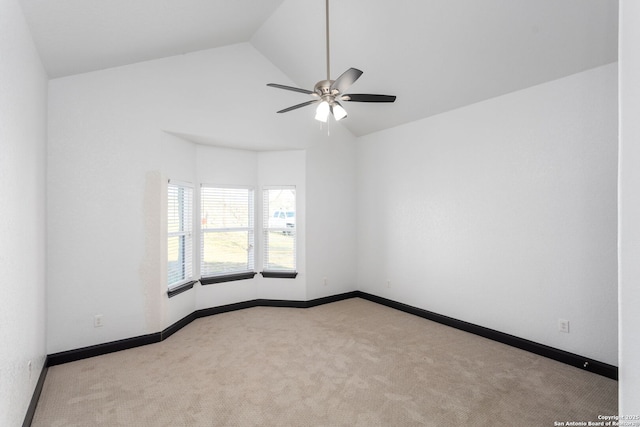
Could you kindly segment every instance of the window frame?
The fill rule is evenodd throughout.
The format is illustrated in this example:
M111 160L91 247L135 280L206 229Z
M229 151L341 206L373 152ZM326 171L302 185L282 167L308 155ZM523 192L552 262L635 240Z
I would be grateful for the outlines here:
M212 184L202 183L200 186L200 227L199 236L200 240L199 244L200 250L199 260L200 274L200 284L206 285L231 281L250 279L256 275L255 255L256 251L256 191L254 186L246 185L232 185ZM245 270L227 270L212 274L204 275L205 239L205 235L211 233L221 233L224 232L248 232L248 237L247 264L248 268ZM210 228L203 225L204 220L203 215L205 207L205 199L203 189L216 189L247 190L249 193L247 199L249 203L248 208L248 217L249 222L247 227L222 227Z
M266 278L282 278L293 279L297 277L298 273L297 269L298 257L298 197L296 185L270 185L262 187L262 255L262 268L261 275ZM285 215L285 227L270 227L269 220L274 214L270 212L269 205L269 199L268 192L272 190L293 190L294 194L294 202L293 207L296 222L293 227L286 227L286 220L290 217L286 214L288 210L283 208ZM280 269L268 268L270 252L269 247L269 238L268 236L270 232L279 232L293 238L293 269Z
M194 266L193 261L194 247L193 243L194 225L194 189L191 183L169 179L167 183L167 201L166 218L167 222L166 231L166 236L167 248L165 253L166 259L166 267L165 271L167 283L167 294L171 297L192 288L196 280L194 280ZM180 279L170 283L169 251L170 247L169 240L176 237L181 237L178 247L178 251L183 259L179 261L182 272ZM172 188L177 189L177 202L178 231L170 231L171 222L172 196L171 194ZM188 200L188 206L184 205ZM179 196L182 191L183 195Z

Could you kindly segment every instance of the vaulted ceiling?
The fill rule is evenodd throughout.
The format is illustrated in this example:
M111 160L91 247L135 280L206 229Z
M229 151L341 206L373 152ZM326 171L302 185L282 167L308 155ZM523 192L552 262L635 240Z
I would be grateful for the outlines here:
M349 67L360 68L365 74L354 84L352 92L392 94L399 97L394 104L348 103L349 118L341 123L355 135L363 135L416 120L609 63L617 60L618 2L614 0L333 0L330 5L331 31L331 77L335 78ZM299 87L312 89L316 82L326 78L324 0L21 0L26 17L49 77L55 78L248 41ZM304 94L273 89L273 96L281 99L282 108L308 100ZM287 114L307 115L312 120L312 110L298 110Z

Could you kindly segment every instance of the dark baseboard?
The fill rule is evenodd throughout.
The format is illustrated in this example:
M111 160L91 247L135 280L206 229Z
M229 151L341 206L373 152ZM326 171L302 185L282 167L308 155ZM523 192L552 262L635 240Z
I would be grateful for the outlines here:
M353 298L359 296L357 291L328 296L306 301L298 300L284 300L262 299L258 299L237 303L221 306L198 310L196 313L197 318L248 308L257 307L275 307L298 308L308 308L342 300Z
M47 356L47 367L61 364L159 342L167 338L198 318L254 307L274 307L307 308L351 298L358 297L474 334L546 357L582 369L616 380L618 379L618 367L608 364L501 332L411 306L361 291L354 291L306 301L294 300L282 300L258 299L215 307L198 310L184 317L161 332L131 338L58 353Z
M47 356L47 366L53 366L102 355L162 341L189 324L198 318L254 307L276 307L307 308L351 298L359 295L354 291L307 301L258 299L198 310L188 315L160 332L81 348L52 354Z
M48 366L53 366L102 355L137 347L149 344L156 343L161 341L161 332L105 343L48 355Z
M198 317L195 312L193 312L186 316L177 322L164 329L160 334L161 335L160 340L161 341L166 339L175 333L189 324Z
M35 412L43 387L46 377L48 369L48 357L47 355L35 388L28 408L23 422L22 427L30 427L32 423Z
M358 297L396 309L411 314L471 333L539 355L591 372L613 379L618 381L618 367L568 352L531 341L498 331L442 315L360 291L355 291Z
M307 301L297 300L286 300L258 299L209 308L198 310L170 326L161 333L163 340L198 318L255 307L274 307L297 308L307 308L351 298L358 297L357 291L344 293L315 299Z
M359 296L359 291L353 291L349 292L335 295L329 296L307 301L305 308L315 307L316 306L325 304L339 301L352 298Z
M223 313L235 311L258 306L257 302L258 300L251 300L247 301L209 308L199 310L194 313L196 318L200 318Z

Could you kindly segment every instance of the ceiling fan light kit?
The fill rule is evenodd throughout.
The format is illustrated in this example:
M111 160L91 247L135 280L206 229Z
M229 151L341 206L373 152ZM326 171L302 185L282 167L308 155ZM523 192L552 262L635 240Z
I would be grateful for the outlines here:
M355 68L350 68L341 75L335 80L330 80L330 50L329 27L329 0L325 0L326 6L326 47L327 79L319 81L314 87L314 91L289 86L271 83L266 86L303 93L311 96L313 99L309 101L286 108L276 113L283 113L314 104L319 104L316 109L315 119L326 123L329 115L332 115L336 121L338 121L347 117L347 112L342 106L339 101L357 102L382 102L387 103L395 101L396 96L390 95L368 94L346 94L345 92L364 72Z
M335 104L331 106L331 112L335 119L338 121L342 119L347 117L347 113L345 109L337 102L335 102Z
M315 119L322 122L327 122L328 117L330 113L330 107L328 103L324 101L321 101L316 110L316 112Z

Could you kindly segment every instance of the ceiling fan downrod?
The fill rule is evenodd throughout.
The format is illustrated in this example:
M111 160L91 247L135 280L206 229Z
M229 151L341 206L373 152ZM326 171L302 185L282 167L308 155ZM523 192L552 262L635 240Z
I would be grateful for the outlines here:
M326 52L327 80L330 81L330 40L329 31L329 0L326 0L326 35Z

